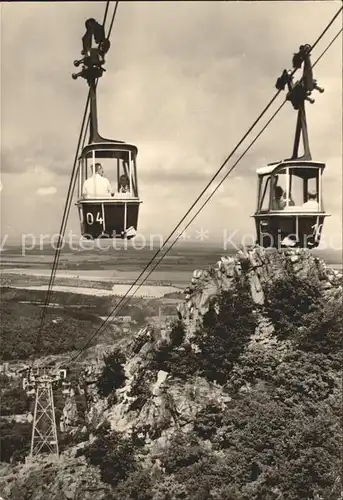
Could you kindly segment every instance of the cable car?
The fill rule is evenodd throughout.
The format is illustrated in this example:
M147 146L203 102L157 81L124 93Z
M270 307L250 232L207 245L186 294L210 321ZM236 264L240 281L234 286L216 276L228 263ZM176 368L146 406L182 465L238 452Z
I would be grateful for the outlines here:
M77 187L78 195L76 205L78 209L82 236L88 239L109 238L121 238L130 239L134 237L137 231L140 200L138 190L137 167L137 158L138 150L135 145L115 140L106 139L100 136L98 130L96 86L98 80L104 71L103 65L105 61L104 56L108 50L110 45L109 41L105 39L104 28L93 19L87 19L86 24L86 33L83 38L83 50L84 58L74 62L75 67L82 64L82 69L79 73L71 75L75 79L81 77L87 80L90 90L90 132L89 143L83 149L79 158L77 177ZM98 47L92 48L93 35Z
M255 214L256 228L260 245L264 247L291 247L314 248L318 246L320 241L324 220L328 215L324 211L322 192L322 174L325 167L324 163L308 161L285 161L276 164L272 164L257 170L258 178L258 196L257 209Z
M325 167L325 163L312 160L309 144L305 108L305 100L314 103L310 96L314 89L322 93L323 89L319 88L313 78L309 53L311 49L310 45L300 46L299 52L293 56L293 68L300 68L304 62L303 78L293 86L292 75L286 69L277 81L276 88L282 91L288 84L288 91L287 98L298 112L297 123L292 158L271 164L256 170L258 181L257 207L254 215L258 244L265 248L280 248L287 247L316 248L320 242L325 217L329 216L324 209L322 189L322 177ZM299 158L298 153L301 134L303 140L304 154Z
M125 238L129 239L135 236L137 230L139 206L141 202L138 195L137 174L136 167L137 147L129 144L110 142L88 144L83 150L79 161L78 182L78 205L82 235L91 239L103 237L118 238ZM115 181L111 186L111 191L103 194L96 194L96 185L91 195L84 194L83 187L88 178L92 184L99 164L106 174L115 173Z

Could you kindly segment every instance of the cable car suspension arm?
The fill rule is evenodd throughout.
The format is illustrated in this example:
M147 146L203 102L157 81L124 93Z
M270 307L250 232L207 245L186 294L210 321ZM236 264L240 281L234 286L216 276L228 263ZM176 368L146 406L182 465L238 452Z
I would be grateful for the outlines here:
M305 100L312 104L316 101L311 98L312 92L316 90L323 94L324 89L318 86L316 81L313 77L313 70L310 59L311 45L301 45L298 52L293 55L293 69L300 69L303 64L303 77L297 82L293 84L293 73L286 70L283 71L282 75L278 79L275 86L278 90L284 90L287 84L288 91L286 100L291 102L294 109L298 111L296 129L292 156L290 159L312 160L309 144L308 132L305 107ZM299 146L301 134L303 140L304 152L303 156L299 158Z
M119 2L117 0L112 19L108 35L106 38L104 25L99 24L94 18L88 19L85 24L86 28L86 32L82 39L82 49L81 53L84 57L82 59L73 61L76 67L82 65L82 69L77 73L72 74L72 78L76 80L77 78L81 77L85 79L89 85L90 101L90 129L89 144L101 142L114 142L113 140L107 139L100 136L98 129L97 100L96 91L98 81L106 70L104 67L105 62L105 56L110 48L110 43L109 38ZM114 141L117 142L124 142L122 141ZM93 40L95 44L93 47Z

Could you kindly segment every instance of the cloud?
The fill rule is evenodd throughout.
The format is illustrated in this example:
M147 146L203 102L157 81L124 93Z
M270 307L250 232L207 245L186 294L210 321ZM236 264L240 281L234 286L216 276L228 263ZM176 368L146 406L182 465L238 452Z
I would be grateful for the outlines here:
M238 200L236 200L232 198L224 197L226 198L220 198L218 201L219 203L227 208L230 208L237 207L239 204Z
M48 187L41 187L37 189L36 194L40 196L49 196L53 195L57 193L57 191L56 187L52 186Z

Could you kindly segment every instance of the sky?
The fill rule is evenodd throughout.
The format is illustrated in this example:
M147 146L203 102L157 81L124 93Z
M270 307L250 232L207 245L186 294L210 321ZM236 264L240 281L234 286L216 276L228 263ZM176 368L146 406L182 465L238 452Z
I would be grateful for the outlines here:
M168 235L192 204L222 163L275 93L275 82L285 68L291 69L292 57L302 43L313 43L340 7L342 2L329 0L324 2L255 1L251 2L210 1L120 2L111 37L111 47L106 59L106 72L98 85L98 110L100 135L136 144L138 148L138 174L140 194L142 201L138 231L144 234ZM72 61L79 58L85 20L91 16L102 22L106 2L6 2L1 5L1 238L11 242L25 234L42 235L59 233L88 87L83 79L73 80L70 75L76 71ZM204 238L220 242L229 237L236 241L254 235L254 222L251 216L255 210L257 185L255 170L268 163L290 157L297 114L288 102L188 229L190 239ZM312 158L327 164L324 174L324 192L325 208L332 216L326 219L323 236L328 245L341 247L342 235L342 35L314 69L314 76L326 92L314 95L316 103L307 107ZM240 155L285 97L281 96L237 152L227 167ZM313 62L342 26L341 15L313 52ZM79 234L77 208L72 204L67 230Z

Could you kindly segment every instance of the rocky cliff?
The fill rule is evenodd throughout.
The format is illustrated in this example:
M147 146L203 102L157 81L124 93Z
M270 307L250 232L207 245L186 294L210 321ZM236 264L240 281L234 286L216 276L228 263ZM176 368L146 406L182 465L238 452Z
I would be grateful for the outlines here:
M195 270L184 301L178 308L179 325L162 330L148 326L136 334L124 351L125 360L122 364L123 375L120 382L113 380L113 389L107 397L99 395L99 378L105 363L99 360L93 369L89 367L82 372L83 384L86 388L87 406L85 425L90 431L89 440L68 449L62 454L60 465L44 462L25 466L7 467L1 472L0 491L4 499L61 500L66 499L117 498L96 466L86 466L82 451L97 441L96 430L105 424L133 443L140 442L135 451L135 459L144 470L166 482L165 474L168 467L163 462L164 455L168 454L175 436L181 433L187 437L199 431L199 417L206 420L210 407L224 415L241 405L241 399L237 400L247 394L254 394L261 385L272 384L279 396L271 402L294 400L298 390L280 370L301 370L311 355L315 363L324 363L321 353L301 348L297 334L281 337L279 331L281 327L268 312L272 284L282 283L292 277L295 283L309 282L316 291L319 301L338 303L342 298L342 273L331 269L306 250L269 251L257 247L242 250L234 257L224 257L214 266L206 270ZM330 374L314 370L313 364L303 377L309 385L305 397L316 403L325 385L325 404L330 406L331 398L341 398L338 370L335 362L330 369ZM223 489L216 493L214 488L207 490L208 498L297 498L277 493L264 497L251 488L247 479L234 479L236 491L233 496ZM227 292L232 303L239 304L241 289L237 286L246 286L247 295L241 302L248 301L250 305L239 313L246 317L239 323L230 323L235 313L229 308L229 317L225 319L226 310L219 298ZM155 484L145 496L136 496L132 493L121 493L121 498L198 498L186 491L186 496L169 496L160 492ZM75 406L71 398L63 409L64 421L69 430L77 426ZM230 446L218 445L206 435L202 442L203 450L212 450L217 460L220 453L224 456ZM213 375L207 364L211 357L224 363ZM223 327L228 336L232 330L238 338L242 327L242 339L222 340ZM310 324L297 322L296 331L312 332ZM224 432L220 421L213 431L218 441L220 432L229 433L227 425ZM312 318L312 307L296 316ZM178 469L171 475L181 489ZM217 332L222 343L218 346L212 336ZM211 327L211 321L217 324L217 330ZM128 481L126 474L122 481Z
M236 257L224 257L213 267L207 270L195 270L191 282L191 286L186 289L186 301L178 307L179 316L185 324L189 335L193 335L201 324L202 317L208 310L211 299L223 291L229 290L234 285L236 276L245 275L249 281L252 300L259 305L263 305L265 301L264 287L277 279L284 278L291 272L300 278L316 282L323 291L335 289L341 290L342 282L342 272L327 267L325 263L308 252L301 249L280 251L274 250L266 250L258 246L250 249L243 249L237 253Z

